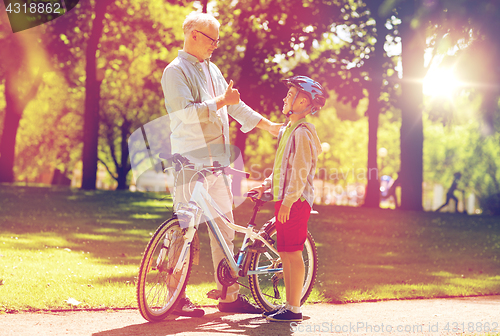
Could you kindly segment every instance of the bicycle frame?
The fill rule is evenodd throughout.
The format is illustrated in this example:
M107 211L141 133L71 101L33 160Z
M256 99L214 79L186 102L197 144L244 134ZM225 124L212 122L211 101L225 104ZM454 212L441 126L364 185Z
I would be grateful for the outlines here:
M207 223L209 228L212 232L223 252L230 267L235 274L238 274L241 266L244 260L244 256L250 243L258 239L277 255L278 253L275 248L264 238L260 234L254 230L254 225L249 225L245 227L236 224L230 221L219 208L203 185L203 177L199 177L196 182L188 205L189 209L193 209L193 205L197 206L202 212L207 214L211 213L209 203L217 214L229 227L237 232L245 234L241 248L238 260L234 261L234 253L229 248L225 241L219 228L213 219L207 217ZM196 213L192 213L188 210L181 210L179 214L190 216L189 223L186 233L184 245L182 251L182 258L179 259L173 272L178 272L187 261L188 252L196 229L199 224L198 221L200 217ZM253 271L248 271L246 275L261 274L281 272L283 268L269 269L266 268Z

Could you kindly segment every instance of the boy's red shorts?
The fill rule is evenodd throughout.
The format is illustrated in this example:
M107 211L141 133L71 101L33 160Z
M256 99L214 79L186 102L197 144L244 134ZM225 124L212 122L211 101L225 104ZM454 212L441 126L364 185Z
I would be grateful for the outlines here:
M289 219L286 223L281 223L276 218L277 240L277 248L278 252L287 252L302 251L307 237L307 225L310 215L311 207L307 201L303 201L299 200L292 204ZM277 218L280 207L281 207L282 201L275 202L275 216Z

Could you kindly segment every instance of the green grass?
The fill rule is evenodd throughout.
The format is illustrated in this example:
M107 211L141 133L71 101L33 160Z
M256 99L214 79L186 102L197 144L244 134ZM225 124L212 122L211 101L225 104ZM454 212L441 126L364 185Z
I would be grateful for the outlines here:
M0 185L0 311L29 311L46 309L97 308L119 308L136 307L135 292L135 278L142 253L150 236L161 222L170 216L171 200L160 194L101 191L87 192L75 189ZM318 280L309 302L353 302L374 300L500 294L500 218L451 214L419 213L365 208L314 206L320 214L311 216L309 227L316 241L319 254ZM204 226L200 231L201 250L200 265L193 268L188 294L197 304L210 305L216 302L206 298L206 292L215 287L209 249L208 234ZM234 211L237 222L247 222L251 208L250 201L245 203ZM273 204L267 204L259 216L259 224L272 216ZM67 301L72 298L80 303L74 306Z

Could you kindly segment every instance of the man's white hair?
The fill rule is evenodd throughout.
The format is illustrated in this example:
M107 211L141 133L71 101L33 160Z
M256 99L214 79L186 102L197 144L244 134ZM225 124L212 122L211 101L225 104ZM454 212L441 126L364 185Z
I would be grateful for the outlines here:
M182 27L184 32L184 36L188 36L192 31L196 29L201 29L209 26L210 25L215 25L218 29L220 26L220 24L212 15L204 13L196 12L191 12L185 19Z

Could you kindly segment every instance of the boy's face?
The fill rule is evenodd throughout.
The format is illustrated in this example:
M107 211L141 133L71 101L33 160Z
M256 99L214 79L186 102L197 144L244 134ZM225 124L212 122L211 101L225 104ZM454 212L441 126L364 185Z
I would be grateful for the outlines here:
M293 86L291 86L288 91L288 92L286 96L283 100L284 104L283 106L282 113L286 115L291 109L295 112L300 112L304 110L309 104L309 102L307 98L304 94L300 93L294 103L293 102L293 100L297 92L297 88ZM293 103L293 109L292 106L292 102Z

